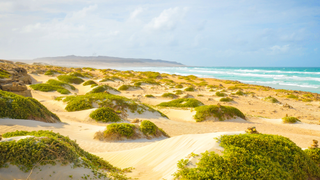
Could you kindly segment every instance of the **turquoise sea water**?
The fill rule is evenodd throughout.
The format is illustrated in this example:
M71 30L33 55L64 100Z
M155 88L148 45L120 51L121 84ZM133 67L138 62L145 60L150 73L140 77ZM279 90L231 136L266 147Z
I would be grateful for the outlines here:
M133 67L129 68L116 68L122 70L149 71L155 71L163 73L183 75L194 75L200 77L205 77L221 79L230 80L237 80L244 83L252 84L256 84L265 86L269 86L278 89L283 89L296 90L307 91L311 92L320 93L320 67L315 68L301 67L262 67L198 67Z

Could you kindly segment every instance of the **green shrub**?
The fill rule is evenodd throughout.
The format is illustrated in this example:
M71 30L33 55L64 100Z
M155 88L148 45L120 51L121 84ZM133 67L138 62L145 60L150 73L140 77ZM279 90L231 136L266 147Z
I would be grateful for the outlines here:
M180 98L182 99L178 99L167 102L163 102L159 104L158 105L158 106L169 107L195 107L202 106L203 104L203 103L196 99L190 98Z
M301 122L300 121L298 118L294 117L285 117L283 118L282 119L283 123L296 123L297 121Z
M163 96L161 97L168 98L172 98L173 99L178 97L178 96L172 93L165 93L161 95Z
M55 85L55 86L68 87L73 90L77 90L76 89L74 86L67 83L62 82L54 79L51 79L47 81L46 84Z
M234 94L241 96L245 95L244 94L241 90L239 90Z
M182 90L176 90L175 93L176 95L180 95L184 93L183 92Z
M83 86L92 85L97 85L97 83L96 82L92 80L89 80L85 82L84 81Z
M320 179L320 168L310 159L306 153L292 141L285 137L277 135L251 134L242 134L238 135L223 135L220 139L221 143L220 144L224 149L222 157L214 152L215 151L202 153L196 168L187 168L188 160L180 160L178 164L179 169L175 174L176 179L194 180L195 179L269 179L289 180L294 179L304 180L309 179Z
M145 120L141 122L140 127L141 132L142 132L146 135L155 135L158 128L153 122L146 120Z
M121 91L129 90L129 88L131 88L136 89L141 87L137 86L127 85L123 85L119 87L118 90Z
M145 97L150 98L154 98L154 96L149 94L148 94L146 95L145 96Z
M223 97L225 98L222 98L218 101L223 102L229 102L233 101L233 99L228 97Z
M80 84L84 82L84 80L80 78L75 76L65 75L61 75L57 77L60 81L67 83L69 83Z
M105 78L103 79L99 82L113 81L117 80L120 81L124 81L122 79L116 76L105 76L107 77L103 77Z
M194 91L196 90L192 87L188 87L184 90L186 91L190 91L188 92Z
M113 123L108 125L106 130L104 132L105 137L112 136L116 134L116 135L123 136L127 138L131 138L134 134L135 125L126 123Z
M196 113L194 116L195 120L198 122L199 122L203 121L212 117L217 118L221 121L223 121L223 120L235 117L239 117L245 119L245 117L243 113L235 107L227 106L209 105L204 105L206 106L200 106L195 108L196 112Z
M8 71L1 69L0 70L0 79L5 78L10 78L11 76L11 75Z
M236 85L234 86L229 86L228 89L231 90L241 90L241 88Z
M264 99L264 100L268 102L275 103L279 103L279 102L276 98L269 96Z
M162 76L161 75L159 72L146 71L144 72L139 72L140 77L141 76L145 76L150 79L155 79Z
M109 107L116 110L126 111L127 107L131 112L135 112L144 108L132 100L124 97L111 94L101 93L89 93L91 94L72 96L68 96L63 99L63 102L67 102L67 106L64 108L68 111L76 111L89 109L93 108L92 103L97 103L99 107Z
M88 94L93 93L99 93L104 92L109 90L113 90L114 91L119 92L119 91L107 85L102 85L100 86L99 86L93 89L89 92L88 93Z
M286 98L296 99L300 98L299 97L295 95L291 94L286 96L288 97Z
M117 177L124 179L128 179L123 174L124 170L122 170L113 166L108 162L97 156L89 153L80 148L80 146L74 141L69 138L53 132L40 130L41 131L34 131L30 132L26 131L20 131L10 132L3 134L4 139L15 136L24 136L29 135L34 137L25 138L18 141L9 141L0 143L0 168L8 166L9 164L18 166L16 167L25 172L29 172L38 165L42 166L48 164L55 165L58 163L65 165L72 163L74 167L81 167L90 168L95 175L94 178L107 177L114 179L118 179ZM101 173L105 170L112 173L109 174Z
M174 87L176 88L183 88L183 85L179 84Z
M138 79L140 80L136 80L132 81L136 84L137 82L137 86L141 86L142 83L155 85L159 85L160 84L153 79Z
M60 122L60 121L59 117L50 111L44 106L34 98L21 96L13 93L0 90L0 118L26 119L41 120L39 121L50 122Z
M55 73L59 73L57 71L53 70L48 70L43 74L46 75L54 75Z
M91 118L97 121L108 122L117 122L121 121L121 119L114 110L108 107L101 107L103 108L98 108L98 109L94 111L90 114L90 118Z
M41 83L43 84L33 84L29 86L32 88L32 89L42 91L42 92L57 91L62 94L69 94L70 92L70 91L60 86L53 85L49 84Z
M223 97L227 95L226 94L222 92L219 92L219 91L214 94L219 97Z
M309 156L311 160L315 162L319 167L320 165L320 148L311 148L310 150L310 148L303 151Z

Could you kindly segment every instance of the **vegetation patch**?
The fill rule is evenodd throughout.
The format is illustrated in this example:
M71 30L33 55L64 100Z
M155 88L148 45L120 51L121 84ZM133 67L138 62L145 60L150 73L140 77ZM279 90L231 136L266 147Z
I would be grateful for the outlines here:
M180 88L178 89L183 88L183 85L181 84L179 84L174 87L176 88Z
M138 80L134 80L133 83L137 84L139 87L142 83L154 85L158 85L160 84L153 79L140 79Z
M91 118L97 121L106 122L117 122L121 121L121 119L113 109L109 107L101 107L103 108L99 108L91 113L90 114L90 118Z
M228 97L223 97L222 99L221 97L219 101L222 102L229 102L233 101L233 99Z
M195 107L202 106L203 104L203 103L196 99L192 98L180 98L182 99L178 99L167 102L163 102L159 104L158 105L158 106L169 107Z
M121 169L113 166L108 162L97 156L89 153L80 148L78 144L74 141L69 139L69 138L53 132L40 130L41 131L34 131L30 132L26 131L16 131L3 134L3 138L7 138L17 136L24 136L28 135L33 136L16 141L12 141L0 142L0 156L2 157L0 160L0 168L4 168L10 165L16 165L21 170L25 172L30 172L34 167L48 164L55 165L58 163L65 165L73 163L73 167L83 167L91 169L95 176L94 178L105 178L107 177L113 179L129 179L124 175L125 169Z
M295 99L299 99L299 97L295 95L291 94L286 96L288 98Z
M139 89L142 87L138 86L127 85L123 85L119 87L118 90L120 91L124 91L132 89Z
M50 111L44 106L34 98L21 96L10 92L0 90L0 118L24 119L28 119L37 120L45 122L60 122L60 121L59 117Z
M287 117L282 118L283 123L295 123L299 121L299 122L301 121L297 118L295 117L291 117L285 116Z
M60 86L66 88L67 87L73 90L77 90L76 89L74 86L67 83L62 82L54 79L51 79L47 81L46 84L55 85L56 86Z
M192 92L196 90L192 87L188 87L184 90L187 91Z
M301 180L308 179L320 179L320 169L312 159L299 147L296 144L285 137L277 135L251 134L242 134L238 135L223 135L220 139L220 146L224 147L223 155L221 156L212 151L212 152L205 151L207 152L201 154L201 157L195 168L187 168L188 160L183 159L179 161L178 166L179 170L175 174L175 179L184 179L188 180L199 179L277 179L286 180L297 179Z
M140 127L138 124L120 123L114 123L107 126L106 130L102 132L100 131L95 134L94 139L96 139L104 141L118 141L130 139L138 139L145 138L150 139L160 137L169 137L162 129L158 128L155 124L150 121L146 120L145 120L141 122Z
M174 99L179 97L175 94L171 93L164 93L164 95L163 93L161 97Z
M309 156L312 161L314 161L320 168L320 148L309 148L303 151Z
M145 95L145 97L150 98L154 98L154 96L150 94L146 94L148 95Z
M46 75L54 75L55 73L59 73L55 70L50 70L52 69L48 70L43 74Z
M85 82L84 81L83 86L93 85L97 85L97 83L96 82L92 80L89 80Z
M107 92L111 90L116 92L120 92L118 90L111 87L107 85L100 85L102 86L98 86L93 89L89 92L88 93L88 94L92 93L96 93Z
M273 103L279 103L279 102L276 98L269 96L263 99L265 100L265 101Z
M122 82L124 81L120 78L116 76L105 76L104 79L103 79L99 82L113 81L117 81L115 80L122 81Z
M10 78L11 76L11 75L8 71L1 69L0 70L0 79L5 78Z
M219 92L219 91L214 94L219 97L223 97L227 95L226 94L222 92Z
M203 106L195 107L196 113L194 116L194 117L197 122L199 122L212 118L216 118L221 121L225 120L226 119L230 119L235 117L239 117L243 119L245 119L245 115L238 109L234 107L230 106L211 105L207 105Z
M43 92L56 91L62 94L69 94L70 92L69 90L65 89L66 88L60 86L54 85L43 83L39 84L34 84L30 85L31 88L35 90L38 90Z
M109 107L115 110L116 111L121 111L121 112L124 116L126 112L129 109L132 113L137 112L140 114L147 110L143 105L139 105L134 101L125 97L120 96L111 94L103 93L89 93L91 94L72 96L67 96L62 99L63 98L59 98L55 100L62 100L62 101L67 103L67 105L65 108L68 112L84 110L93 108L93 103L97 104L99 108L100 107Z
M67 83L69 83L80 84L84 82L84 80L80 78L75 76L65 75L61 75L57 77L60 81Z
M183 92L182 90L176 90L174 91L176 95L180 95L184 93Z

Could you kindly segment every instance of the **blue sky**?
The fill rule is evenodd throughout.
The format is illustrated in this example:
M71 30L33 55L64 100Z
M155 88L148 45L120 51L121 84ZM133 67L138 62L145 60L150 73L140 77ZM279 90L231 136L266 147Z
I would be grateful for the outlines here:
M0 59L31 59L40 57L74 55L86 56L101 55L120 57L161 59L179 62L187 65L206 66L293 66L320 67L320 1L268 0L264 1L256 0L223 1L217 0L156 0L151 1L143 0L16 0L0 0Z

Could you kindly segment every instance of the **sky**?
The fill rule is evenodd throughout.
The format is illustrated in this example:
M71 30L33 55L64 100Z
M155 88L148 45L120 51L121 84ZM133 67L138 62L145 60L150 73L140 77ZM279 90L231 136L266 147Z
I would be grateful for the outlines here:
M320 67L320 0L301 1L289 0L188 0L66 0L0 0L0 59L32 59L36 58L72 55L85 56L108 56L130 58L160 59L179 62L191 66L235 66L308 67Z

